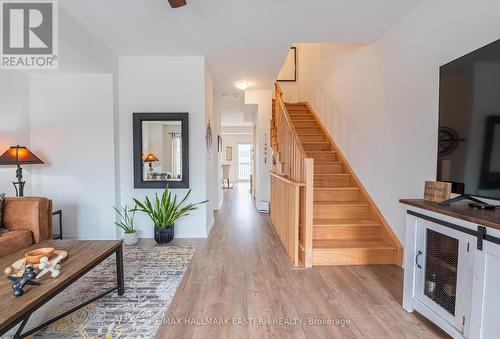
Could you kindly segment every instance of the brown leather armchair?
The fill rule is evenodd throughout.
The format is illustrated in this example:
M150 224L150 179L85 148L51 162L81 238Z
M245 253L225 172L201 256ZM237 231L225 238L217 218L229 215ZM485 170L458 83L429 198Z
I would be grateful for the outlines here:
M51 238L52 230L52 201L46 198L38 197L20 197L16 198L6 198L4 203L3 220L3 227L7 228L9 232L0 234L0 257L4 256L31 245Z

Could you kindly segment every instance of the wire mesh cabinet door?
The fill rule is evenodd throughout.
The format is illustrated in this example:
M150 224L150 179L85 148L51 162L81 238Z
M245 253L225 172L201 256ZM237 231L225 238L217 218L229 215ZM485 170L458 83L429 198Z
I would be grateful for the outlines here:
M471 296L474 258L473 253L476 238L468 234L424 220L419 220L417 228L417 251L415 261L416 266L415 287L415 297L443 319L462 333L467 333L470 318Z

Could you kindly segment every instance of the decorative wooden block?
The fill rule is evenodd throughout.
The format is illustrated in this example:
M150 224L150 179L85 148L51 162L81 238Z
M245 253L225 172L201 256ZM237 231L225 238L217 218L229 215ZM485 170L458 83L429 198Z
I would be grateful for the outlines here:
M432 202L436 202L440 203L451 198L452 183L447 182L426 181L425 183L424 200Z

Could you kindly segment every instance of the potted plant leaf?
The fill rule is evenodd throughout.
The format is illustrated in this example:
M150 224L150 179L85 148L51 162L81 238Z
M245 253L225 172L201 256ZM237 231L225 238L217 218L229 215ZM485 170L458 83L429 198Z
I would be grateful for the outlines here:
M124 234L124 243L127 245L132 245L137 243L139 239L138 234L135 229L134 226L135 212L135 208L130 210L126 204L125 207L121 208L114 207L115 210L120 218L120 220L114 223L123 230Z
M139 211L147 214L154 224L155 238L156 242L162 244L170 242L174 237L174 223L181 217L189 215L189 212L199 209L196 207L209 201L207 200L196 203L185 204L185 203L191 192L191 188L181 201L177 201L177 197L172 195L167 186L161 197L160 198L156 192L152 202L147 196L144 202L134 199L136 206L133 211Z

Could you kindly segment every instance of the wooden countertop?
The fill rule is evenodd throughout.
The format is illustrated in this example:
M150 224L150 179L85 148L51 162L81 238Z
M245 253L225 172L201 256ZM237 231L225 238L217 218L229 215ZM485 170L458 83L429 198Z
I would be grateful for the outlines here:
M422 199L400 199L400 203L416 207L445 215L489 227L500 230L500 208L488 211L473 209L468 206L469 202L468 201L464 201L447 206L443 206L437 203L429 202Z

